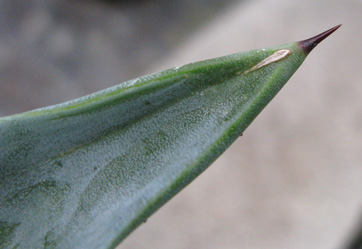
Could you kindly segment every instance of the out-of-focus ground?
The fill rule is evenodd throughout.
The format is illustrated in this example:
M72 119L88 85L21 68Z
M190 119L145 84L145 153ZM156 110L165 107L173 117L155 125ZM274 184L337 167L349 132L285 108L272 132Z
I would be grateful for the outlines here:
M216 0L176 0L172 1L164 0L124 0L114 1L108 0L109 5L100 0L0 0L0 114L8 115L58 103L88 94L142 75L184 41L184 37L206 22L213 19L216 14L233 0L220 1Z
M157 7L163 1L142 2L146 18L141 22L121 13L136 11L132 5L121 9L97 7L93 4L82 6L78 1L61 1L43 4L43 8L52 11L37 12L37 8L24 7L21 13L14 9L16 15L29 17L16 26L7 28L0 20L1 34L7 34L0 39L0 112L8 114L62 101L150 72L200 60L251 49L271 46L307 38L342 22L342 27L315 49L285 87L237 141L208 169L190 185L152 216L123 242L118 248L194 248L223 249L234 248L261 249L265 248L338 249L343 247L360 221L362 205L362 32L362 4L361 0L337 1L313 1L261 0L257 1L238 1L215 8L204 1L187 10L195 19L171 19L177 13L186 12L178 9L162 14L170 9ZM1 1L0 16L10 15L3 5L15 1ZM164 25L170 30L162 32L157 31L157 26ZM146 22L156 15L160 23ZM50 19L55 28L43 27ZM63 20L67 25L55 25ZM122 26L128 20L129 28ZM185 21L187 26L176 23ZM125 46L126 39L132 40ZM204 13L208 9L212 15Z

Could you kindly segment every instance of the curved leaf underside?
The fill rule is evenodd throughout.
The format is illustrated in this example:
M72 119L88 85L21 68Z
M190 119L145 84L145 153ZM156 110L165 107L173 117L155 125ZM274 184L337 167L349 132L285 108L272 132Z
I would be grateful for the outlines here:
M251 51L182 66L139 78L73 101L0 119L0 248L113 248L136 227L208 167L247 127L257 115L276 94L301 64L312 47L304 41L271 48Z

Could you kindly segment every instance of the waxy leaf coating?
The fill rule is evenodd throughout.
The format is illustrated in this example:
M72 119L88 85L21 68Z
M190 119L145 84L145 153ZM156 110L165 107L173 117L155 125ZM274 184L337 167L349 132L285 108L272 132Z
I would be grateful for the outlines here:
M312 48L321 41L320 37L266 49L259 49L186 65L135 79L73 101L16 115L0 118L0 248L113 248L136 227L201 173L237 139L264 107L268 104L301 64ZM337 28L322 34L323 39Z

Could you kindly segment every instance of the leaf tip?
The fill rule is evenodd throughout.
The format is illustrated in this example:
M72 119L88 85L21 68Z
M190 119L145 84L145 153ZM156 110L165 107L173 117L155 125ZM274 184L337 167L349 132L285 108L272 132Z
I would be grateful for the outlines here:
M307 54L309 53L322 41L335 31L342 25L340 24L326 31L311 38L301 41L298 42L299 47Z

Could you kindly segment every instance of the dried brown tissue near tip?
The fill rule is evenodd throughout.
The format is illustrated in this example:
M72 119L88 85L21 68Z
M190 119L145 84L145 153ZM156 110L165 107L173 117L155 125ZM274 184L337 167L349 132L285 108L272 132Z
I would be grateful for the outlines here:
M331 34L339 28L342 24L340 24L311 38L298 42L299 47L307 54L322 41ZM237 73L243 75L253 71L270 64L281 60L285 58L291 54L291 51L287 49L282 49L277 51L270 56L263 60L255 66L248 70L242 73L241 72ZM241 137L244 134L240 134Z
M335 31L342 25L340 24L311 38L298 42L299 47L307 54L311 52L318 44ZM237 74L242 75L247 74L260 68L270 64L281 60L285 58L291 54L291 51L287 49L282 49L277 51L270 56L263 60L259 63L250 69L244 72L240 72Z
M256 65L250 69L242 73L237 73L243 75L251 72L275 62L279 61L285 58L291 54L291 51L287 49L280 49L282 50L278 50L275 52L270 56L266 58Z

